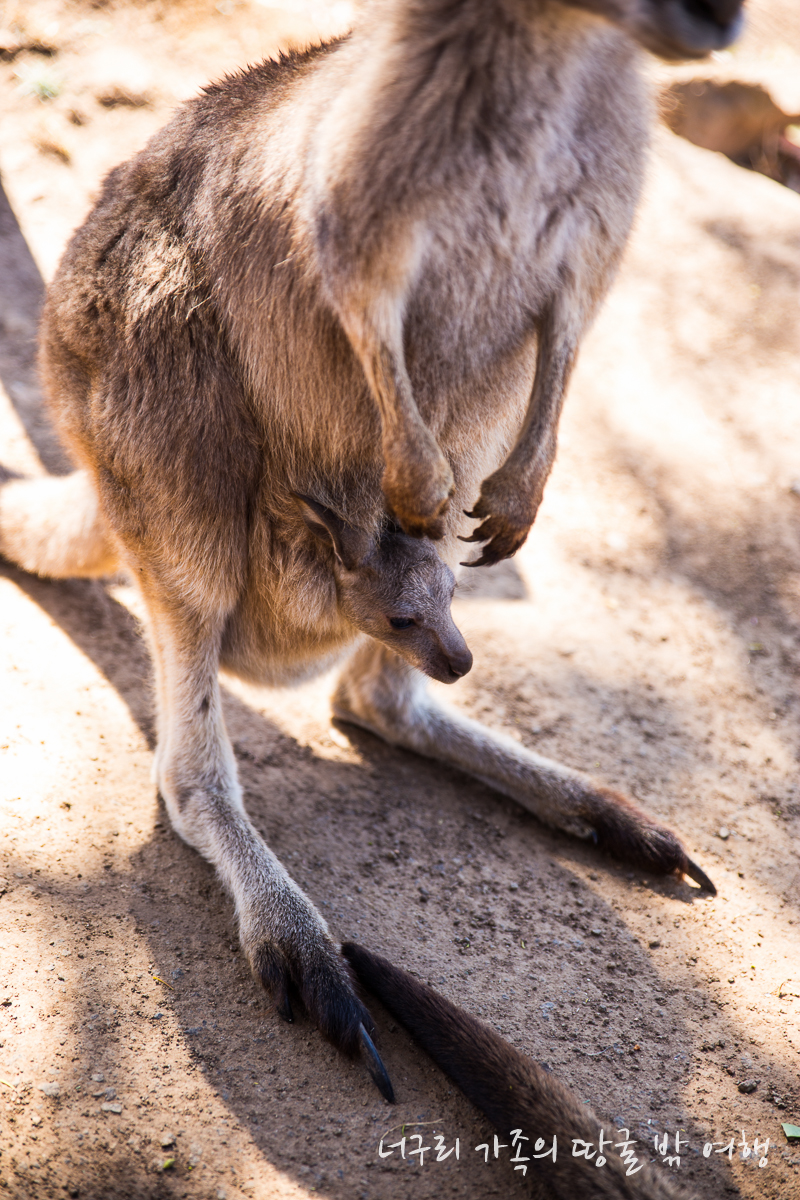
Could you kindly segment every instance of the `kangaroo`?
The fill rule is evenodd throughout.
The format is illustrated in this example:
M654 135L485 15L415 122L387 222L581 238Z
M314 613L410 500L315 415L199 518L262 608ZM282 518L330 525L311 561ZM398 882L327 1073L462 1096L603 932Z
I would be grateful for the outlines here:
M733 80L722 83L709 79L693 79L671 83L661 94L663 119L673 132L700 147L723 153L737 165L757 171L798 190L796 180L800 164L800 149L785 136L788 127L800 122L800 114L788 114L776 105L768 91L759 85Z
M110 172L94 210L69 244L44 304L40 362L52 413L80 468L77 478L10 486L0 519L4 552L33 571L98 574L118 560L132 573L147 608L158 705L155 776L174 829L213 864L235 902L243 951L282 1015L291 1020L290 984L319 1028L346 1053L367 1045L369 1018L323 917L287 873L248 820L220 705L219 666L256 682L287 684L328 666L356 640L359 627L339 601L347 563L321 510L378 541L388 508L403 536L435 538L443 564L456 567L465 541L483 544L477 562L493 563L516 552L533 523L555 454L558 415L581 338L610 284L628 234L640 187L649 113L636 42L667 56L700 55L729 42L740 26L738 0L387 0L365 10L350 37L257 66L213 85L183 107L138 156ZM414 647L414 628L373 623L342 670L333 713L396 744L471 772L555 827L652 871L686 874L706 889L714 886L672 833L619 794L472 721L426 694L425 677L436 665ZM458 676L469 660L447 630L435 661Z
M684 1191L633 1153L628 1130L604 1125L580 1099L538 1064L502 1039L497 1033L406 972L354 942L341 947L363 987L377 997L392 1016L396 1018L503 1135L522 1133L518 1154L530 1174L531 1194L543 1200L573 1200L577 1195L593 1200L689 1200ZM575 1140L579 1153L573 1154Z

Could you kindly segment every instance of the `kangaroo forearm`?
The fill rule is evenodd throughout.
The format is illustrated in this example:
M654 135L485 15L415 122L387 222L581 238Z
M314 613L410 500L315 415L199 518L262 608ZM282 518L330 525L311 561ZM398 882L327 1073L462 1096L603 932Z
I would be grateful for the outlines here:
M547 478L554 462L557 445L557 432L567 387L576 356L577 348L573 332L561 328L557 316L551 315L542 326L535 379L523 424L514 447L500 472L509 481L514 480L522 494L539 504Z
M416 536L441 537L444 531L442 520L453 491L453 474L435 439L423 421L416 404L401 352L374 333L361 350L361 360L381 417L384 465L383 490L389 507L406 531Z

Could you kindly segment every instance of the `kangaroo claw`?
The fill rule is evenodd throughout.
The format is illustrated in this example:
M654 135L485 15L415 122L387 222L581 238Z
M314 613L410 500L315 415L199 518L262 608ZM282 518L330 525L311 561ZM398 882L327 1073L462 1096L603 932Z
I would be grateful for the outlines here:
M380 1093L388 1103L395 1104L395 1095L391 1081L372 1040L362 1022L358 1031L359 1037L367 1068Z
M713 883L701 868L690 859L687 858L684 874L697 883L698 883L701 889L706 891L713 895L717 895L717 889Z

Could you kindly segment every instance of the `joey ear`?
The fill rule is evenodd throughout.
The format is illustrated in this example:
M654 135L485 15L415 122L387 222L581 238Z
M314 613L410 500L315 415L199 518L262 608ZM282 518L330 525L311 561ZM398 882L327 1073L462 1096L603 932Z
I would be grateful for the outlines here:
M354 569L366 555L370 547L371 540L365 532L357 529L339 517L334 512L308 496L292 493L293 497L306 525L318 540L332 547L337 558L346 569Z

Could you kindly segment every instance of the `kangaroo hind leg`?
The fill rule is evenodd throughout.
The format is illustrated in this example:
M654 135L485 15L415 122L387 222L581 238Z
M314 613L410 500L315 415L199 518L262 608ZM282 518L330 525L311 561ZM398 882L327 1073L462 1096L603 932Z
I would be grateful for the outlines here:
M355 653L345 669L332 702L335 717L362 726L388 741L467 772L518 802L545 824L595 844L617 858L659 874L687 875L712 894L715 886L696 863L689 858L676 835L620 793L599 784L589 776L537 754L508 737L469 718L428 693L425 677L384 648L368 644Z
M102 515L96 490L88 471L78 470L66 476L47 476L33 479L15 480L0 487L0 554L29 572L50 578L97 577L112 574L119 568L119 557Z
M175 831L214 866L235 903L241 944L253 972L270 995L279 1014L287 1021L293 1020L290 992L298 994L309 1016L334 1045L349 1055L361 1049L371 1075L387 1101L393 1098L391 1084L371 1040L372 1019L353 991L350 972L320 913L290 876L254 827L245 811L232 747L224 726L218 677L219 648L225 617L206 617L155 597L146 573L139 576L150 617L152 648L156 667L159 705L158 785Z

